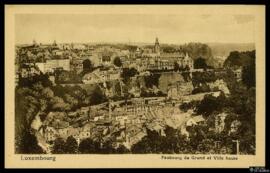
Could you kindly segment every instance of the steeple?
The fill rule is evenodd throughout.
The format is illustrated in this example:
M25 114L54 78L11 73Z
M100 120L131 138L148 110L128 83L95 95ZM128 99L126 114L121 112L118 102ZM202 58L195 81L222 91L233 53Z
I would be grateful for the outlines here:
M57 46L56 40L54 40L53 45L53 46Z
M156 36L156 39L155 44L159 44L158 38Z
M37 46L37 43L35 39L33 41L33 46Z
M157 36L156 39L154 48L154 52L159 54L160 52L160 47L159 42Z

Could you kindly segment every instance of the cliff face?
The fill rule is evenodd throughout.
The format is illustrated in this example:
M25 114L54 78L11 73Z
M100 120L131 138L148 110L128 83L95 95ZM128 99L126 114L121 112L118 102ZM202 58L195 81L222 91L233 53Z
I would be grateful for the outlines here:
M164 73L160 76L159 81L159 88L163 93L167 93L168 89L168 87L170 84L174 84L178 82L185 82L185 81L182 75L178 73Z

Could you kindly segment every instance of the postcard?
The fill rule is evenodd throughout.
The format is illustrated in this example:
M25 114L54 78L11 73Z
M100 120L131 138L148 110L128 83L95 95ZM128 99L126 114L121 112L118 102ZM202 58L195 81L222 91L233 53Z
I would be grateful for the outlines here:
M265 166L265 7L261 5L5 5L5 168L248 168L256 166Z

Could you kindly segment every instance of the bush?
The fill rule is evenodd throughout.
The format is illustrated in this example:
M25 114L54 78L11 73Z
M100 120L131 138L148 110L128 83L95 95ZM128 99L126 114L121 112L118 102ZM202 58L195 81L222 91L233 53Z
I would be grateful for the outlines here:
M186 103L187 102L182 103L179 107L179 109L185 112L189 110L189 109L193 109L197 107L196 106L199 104L199 101L194 101L193 99L193 101Z
M202 86L198 87L194 89L193 88L192 94L202 93L206 92L210 92L211 91L210 87L206 84L204 84L206 83L202 84Z
M224 105L226 102L224 96L221 95L217 97L215 97L211 95L205 95L203 100L198 104L196 108L196 112L199 114L201 114L207 117L215 111L221 111L224 106Z

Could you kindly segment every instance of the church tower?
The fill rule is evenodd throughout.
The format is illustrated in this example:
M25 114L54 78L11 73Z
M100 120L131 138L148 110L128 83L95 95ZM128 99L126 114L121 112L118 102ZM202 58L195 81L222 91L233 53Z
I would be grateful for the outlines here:
M53 45L53 46L57 46L56 40L54 40Z
M154 48L154 52L160 54L160 47L159 42L157 37L156 39Z
M33 41L33 46L37 47L36 46L38 45L35 39Z

